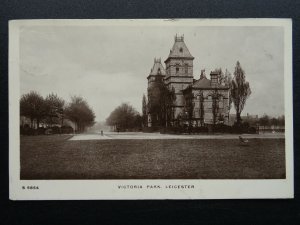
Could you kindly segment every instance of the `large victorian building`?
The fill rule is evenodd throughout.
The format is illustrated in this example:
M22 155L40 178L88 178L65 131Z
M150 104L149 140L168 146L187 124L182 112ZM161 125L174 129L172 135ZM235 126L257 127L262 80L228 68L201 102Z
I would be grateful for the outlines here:
M172 105L172 111L171 124L178 122L182 124L189 124L193 126L205 126L209 124L214 124L221 123L228 124L229 112L229 87L227 84L225 79L217 72L210 72L210 79L207 78L203 69L199 79L194 79L193 70L193 64L194 58L189 51L184 41L184 37L176 35L174 44L169 54L168 58L164 61L165 65L165 69L160 59L155 59L154 64L148 77L148 102L153 101L153 98L159 98L159 96L152 92L157 92L153 87L155 83L163 81L169 90L174 89L176 97ZM154 125L158 116L154 115L149 112L148 117L148 126L150 127Z

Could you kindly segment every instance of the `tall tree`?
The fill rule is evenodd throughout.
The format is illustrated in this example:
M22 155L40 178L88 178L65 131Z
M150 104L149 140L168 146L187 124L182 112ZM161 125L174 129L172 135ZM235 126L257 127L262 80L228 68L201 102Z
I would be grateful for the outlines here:
M173 104L176 99L175 90L173 86L170 90L165 84L162 86L161 99L161 108L162 106L161 114L164 115L163 120L164 118L162 125L163 126L165 125L166 127L170 126L170 122L174 119Z
M59 97L58 98L57 94L52 93L46 96L45 102L47 110L48 122L52 125L53 123L57 123L61 125L63 125L64 115L64 109L65 101Z
M199 97L200 105L200 110L199 108L200 112L199 112L200 114L200 126L203 126L204 124L204 100L203 91L200 91Z
M213 120L213 124L214 126L217 122L218 117L219 113L219 100L221 96L216 88L215 90L213 90L211 95L212 99L212 110Z
M153 84L149 89L148 94L149 94L148 99L148 109L150 114L151 114L153 126L168 126L173 118L173 111L172 109L173 103L176 99L175 90L174 88L170 89L168 88L164 82L164 81L159 78L157 78Z
M75 123L77 131L82 132L86 129L85 128L93 125L95 121L95 115L93 111L88 104L82 97L74 96L72 98L71 96L71 101L67 107L65 111L66 111L66 115L71 121Z
M188 120L189 127L193 126L192 125L194 109L194 104L193 100L194 98L194 94L192 92L191 87L192 86L188 87L188 91L189 90L187 94L185 94L185 112L184 117L187 121Z
M144 127L148 126L147 125L147 102L145 94L143 94L142 105L142 122Z
M231 94L235 109L236 109L236 118L237 124L241 124L241 113L244 108L246 101L250 95L251 93L249 82L246 81L245 77L245 73L241 66L239 61L238 60L235 68L234 77L234 78L231 83L232 85L231 90Z
M35 119L37 124L37 128L39 127L40 121L44 118L46 114L46 110L44 98L41 95L34 91L30 91L32 92L22 95L22 96L20 100L20 115L23 116L30 118L31 122L31 126L33 129L33 122Z
M224 79L225 83L229 88L230 92L229 90L229 108L228 112L229 111L228 113L230 113L230 111L232 104L232 97L231 93L232 83L232 77L230 72L226 69L225 72Z

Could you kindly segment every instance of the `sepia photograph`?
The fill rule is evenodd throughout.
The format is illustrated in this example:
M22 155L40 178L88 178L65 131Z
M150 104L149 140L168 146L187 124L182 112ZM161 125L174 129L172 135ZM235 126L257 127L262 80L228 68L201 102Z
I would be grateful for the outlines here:
M252 198L293 197L293 162L292 97L291 21L286 19L263 19L203 20L184 19L180 20L42 20L10 21L10 75L10 175L11 179L10 188L15 199L52 199L64 198L68 199L93 198L97 199L214 198ZM74 189L74 195L59 195ZM88 191L78 194L84 186Z

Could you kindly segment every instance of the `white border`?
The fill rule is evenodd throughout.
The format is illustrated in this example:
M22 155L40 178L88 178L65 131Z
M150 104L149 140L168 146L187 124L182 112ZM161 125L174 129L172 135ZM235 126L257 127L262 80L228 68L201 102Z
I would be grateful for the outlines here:
M292 81L292 19L185 19L175 20L171 19L115 20L105 20L17 20L9 22L9 174L9 195L11 200L56 200L79 199L229 199L252 198L294 198L293 165L293 134ZM286 179L262 180L31 180L20 180L20 161L19 112L20 81L19 74L19 31L22 26L47 26L45 25L62 26L72 25L77 26L188 26L277 26L284 28L284 80L286 131ZM163 188L158 190L154 189L118 189L118 185L169 185L186 184L194 185L195 189L167 189ZM39 186L39 190L22 190L22 186Z

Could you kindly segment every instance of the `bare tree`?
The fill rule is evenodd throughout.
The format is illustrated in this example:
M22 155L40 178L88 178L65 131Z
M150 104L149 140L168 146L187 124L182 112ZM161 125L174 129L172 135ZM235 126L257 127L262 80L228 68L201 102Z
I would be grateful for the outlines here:
M241 124L241 113L246 103L247 98L250 96L251 92L249 82L246 81L245 77L245 73L240 64L238 60L235 68L234 77L234 78L231 83L232 85L231 90L231 94L235 109L236 109L236 116L237 124Z

